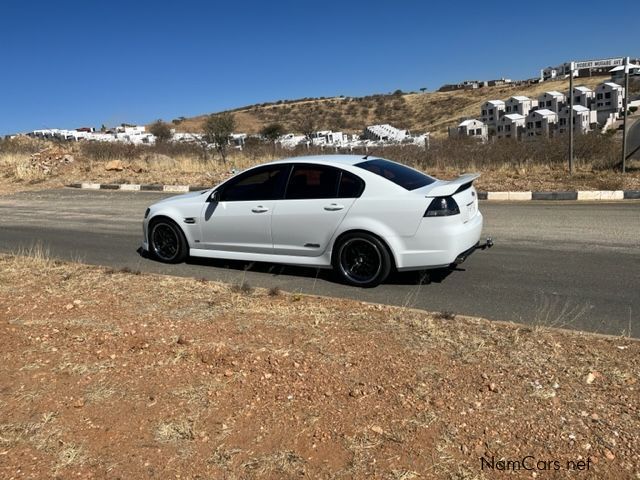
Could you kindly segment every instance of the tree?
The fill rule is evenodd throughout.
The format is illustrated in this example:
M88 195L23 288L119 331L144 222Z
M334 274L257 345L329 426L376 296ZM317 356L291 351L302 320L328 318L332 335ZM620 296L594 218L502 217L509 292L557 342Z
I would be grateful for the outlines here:
M226 163L226 148L230 137L236 126L234 114L227 112L219 114L212 114L208 116L203 125L203 138L207 143L215 145L216 150L221 156L223 163Z
M155 136L158 143L163 143L171 139L172 135L171 129L168 124L165 123L160 119L155 122L149 126L149 132Z
M307 115L300 120L297 125L298 130L307 138L309 142L311 142L313 133L317 130L315 120L313 116Z
M266 139L271 142L275 144L275 142L284 132L284 128L281 124L277 123L271 123L262 128L260 134Z
M276 144L276 140L284 133L284 128L281 124L277 123L271 123L262 128L260 132L260 135L267 140L272 143L275 155Z
M425 93L427 89L427 87L421 87L419 90L423 93Z

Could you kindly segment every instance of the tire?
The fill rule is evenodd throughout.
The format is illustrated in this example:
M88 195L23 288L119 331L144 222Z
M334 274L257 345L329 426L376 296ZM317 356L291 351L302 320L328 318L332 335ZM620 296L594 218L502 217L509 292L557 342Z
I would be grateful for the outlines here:
M362 232L347 233L339 239L334 257L334 268L345 282L351 285L368 288L377 286L387 278L392 268L392 260L388 249L384 243L376 237L370 234Z
M175 222L169 219L162 218L151 222L149 229L149 251L153 258L164 263L174 264L183 262L188 257L188 247L186 239L182 231Z

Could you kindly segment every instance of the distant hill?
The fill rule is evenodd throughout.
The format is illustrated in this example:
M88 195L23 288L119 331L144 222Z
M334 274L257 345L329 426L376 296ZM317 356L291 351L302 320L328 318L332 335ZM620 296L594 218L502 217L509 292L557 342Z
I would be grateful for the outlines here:
M366 125L388 123L398 128L408 129L415 133L430 132L435 136L445 136L448 127L457 124L462 117L475 117L479 115L480 106L484 101L492 99L506 99L513 95L524 95L536 98L540 94L548 90L568 91L569 80L559 80L524 86L503 86L445 92L421 93L400 93L368 96L364 97L341 97L279 101L275 103L254 105L233 110L237 124L236 132L256 133L267 124L275 122L281 123L287 132L300 132L299 126L304 119L309 117L314 120L316 130L329 130L351 132L361 132ZM173 122L177 131L188 132L199 132L205 115ZM575 78L575 86L582 85L593 88L610 77Z

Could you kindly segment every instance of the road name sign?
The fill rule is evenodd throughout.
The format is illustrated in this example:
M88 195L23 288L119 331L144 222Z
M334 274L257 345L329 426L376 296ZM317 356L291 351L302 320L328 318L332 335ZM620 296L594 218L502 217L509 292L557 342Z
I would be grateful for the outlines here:
M612 67L619 66L624 64L624 57L614 58L583 61L579 62L575 62L575 68L578 69L594 68L605 67Z

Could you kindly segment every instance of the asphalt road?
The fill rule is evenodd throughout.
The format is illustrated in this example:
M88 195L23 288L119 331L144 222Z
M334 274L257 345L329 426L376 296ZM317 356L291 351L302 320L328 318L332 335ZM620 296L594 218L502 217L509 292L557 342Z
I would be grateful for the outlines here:
M0 251L13 252L41 243L55 257L78 260L88 263L237 283L245 281L254 286L278 286L284 290L357 299L432 310L483 316L492 319L522 322L534 325L550 325L613 334L629 333L640 338L640 203L633 201L621 203L536 202L516 203L480 203L485 217L485 233L492 235L496 243L492 250L476 252L456 271L433 271L427 277L417 272L393 275L386 284L373 289L359 289L339 284L330 272L265 264L246 265L238 262L196 260L180 265L166 265L141 257L137 252L141 238L141 217L147 205L167 195L152 193L134 193L74 190L70 189L0 196Z

